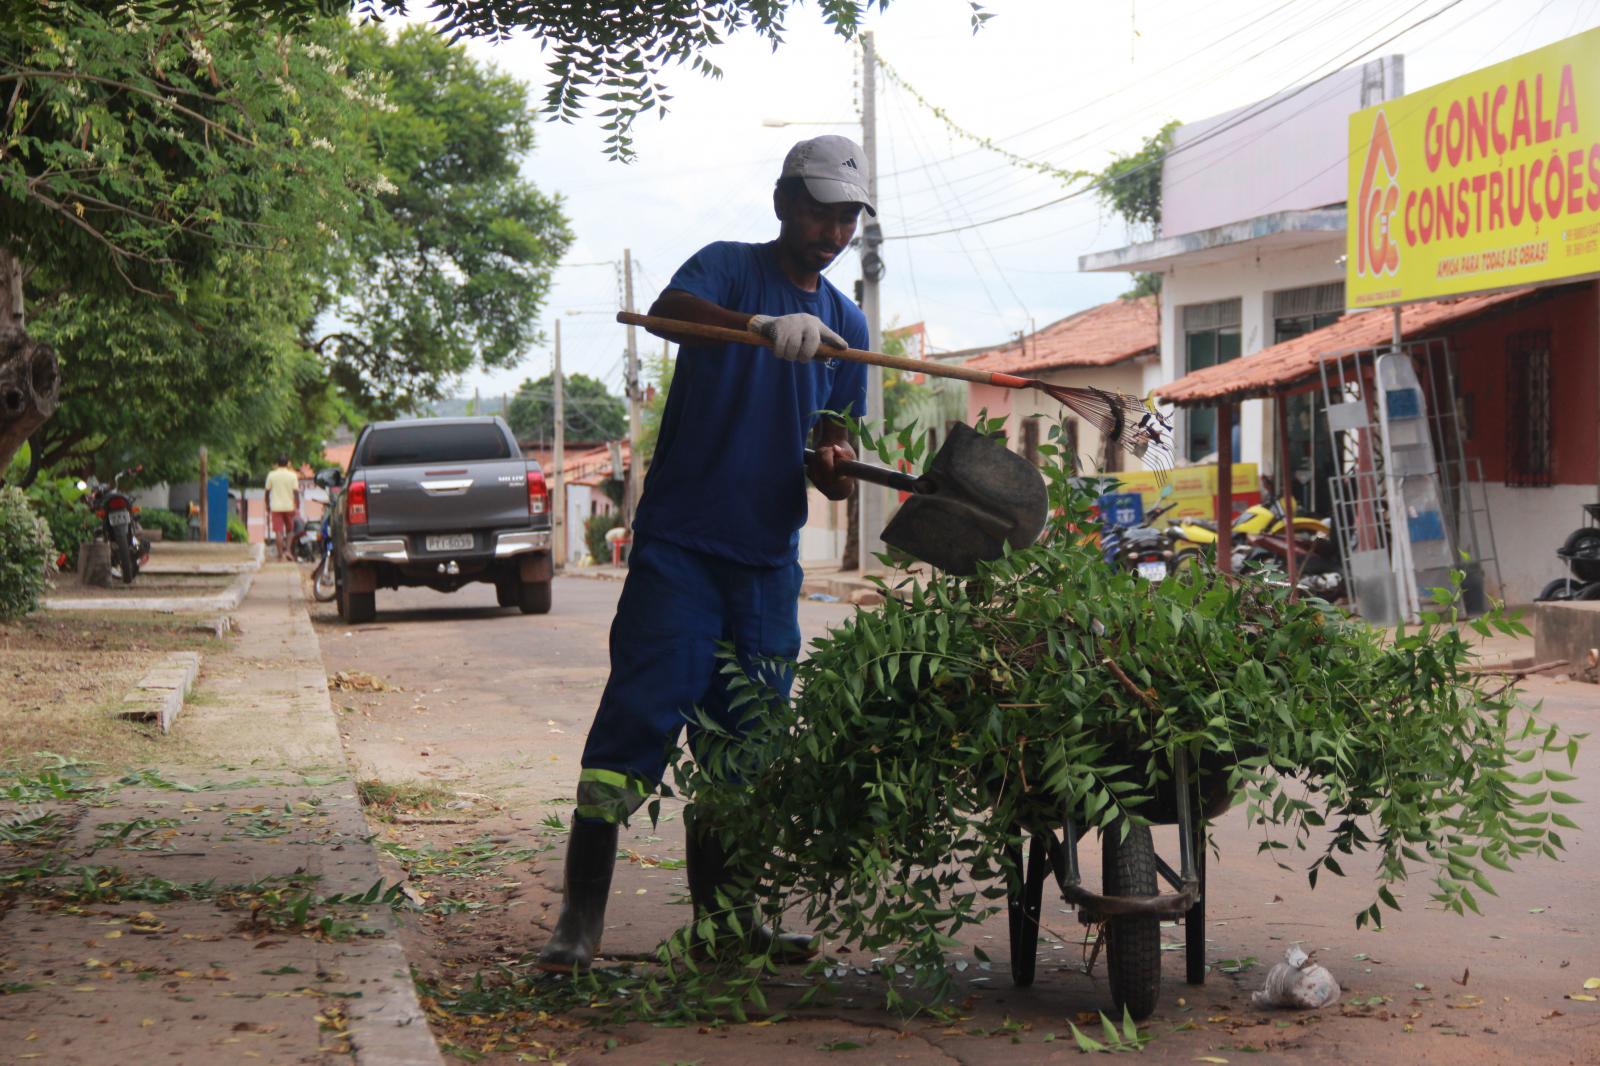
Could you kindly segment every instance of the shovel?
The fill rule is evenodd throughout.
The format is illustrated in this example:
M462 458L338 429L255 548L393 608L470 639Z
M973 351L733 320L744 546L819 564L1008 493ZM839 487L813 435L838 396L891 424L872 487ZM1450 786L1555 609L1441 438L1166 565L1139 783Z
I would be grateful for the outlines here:
M940 569L959 575L975 574L979 562L1001 558L1007 545L1016 550L1031 546L1044 528L1048 506L1045 482L1039 471L1026 459L962 423L957 423L931 462L927 472L919 477L857 461L842 461L835 467L843 474L911 494L882 531L884 542Z

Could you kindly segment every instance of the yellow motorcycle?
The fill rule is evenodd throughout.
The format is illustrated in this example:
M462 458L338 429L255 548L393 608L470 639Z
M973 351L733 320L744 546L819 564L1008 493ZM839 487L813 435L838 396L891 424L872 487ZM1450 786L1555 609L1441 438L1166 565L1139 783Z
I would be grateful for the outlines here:
M1231 530L1230 544L1236 572L1249 550L1251 537L1261 535L1282 536L1286 528L1286 515L1277 497L1266 492L1261 503L1253 505L1235 517ZM1174 571L1215 552L1218 540L1215 522L1209 519L1194 517L1169 519L1167 532ZM1314 540L1319 537L1331 539L1332 528L1326 519L1296 513L1293 520L1295 542Z

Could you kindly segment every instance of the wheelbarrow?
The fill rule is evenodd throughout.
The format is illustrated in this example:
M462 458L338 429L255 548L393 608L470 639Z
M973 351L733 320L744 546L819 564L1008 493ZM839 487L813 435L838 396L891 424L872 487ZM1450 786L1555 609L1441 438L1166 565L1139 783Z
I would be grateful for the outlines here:
M1198 986L1205 981L1205 824L1232 804L1224 767L1208 767L1197 781L1187 753L1179 753L1153 799L1135 812L1150 823L1124 826L1121 818L1102 829L1102 892L1096 893L1083 885L1077 847L1086 830L1083 813L1062 805L1058 824L1026 828L1026 840L1012 847L1010 857L1021 879L1007 888L1012 982L1019 988L1034 982L1044 883L1053 876L1064 902L1075 908L1084 927L1101 929L1088 962L1104 947L1112 1003L1138 1021L1148 1017L1158 1005L1161 982L1160 921L1182 919L1185 929L1186 982ZM1155 852L1150 825L1178 825L1178 864L1176 869ZM1160 881L1172 890L1163 894Z

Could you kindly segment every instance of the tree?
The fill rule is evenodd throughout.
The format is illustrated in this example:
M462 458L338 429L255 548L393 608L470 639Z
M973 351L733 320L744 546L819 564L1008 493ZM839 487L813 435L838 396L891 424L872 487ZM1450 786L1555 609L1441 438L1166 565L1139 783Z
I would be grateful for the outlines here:
M1101 203L1125 221L1131 238L1152 239L1158 231L1161 219L1162 176L1164 159L1171 146L1173 133L1180 124L1173 120L1146 140L1138 151L1117 157L1097 176L1097 193ZM1122 297L1133 299L1160 292L1160 274L1134 273L1135 287Z
M374 102L368 87L348 77L324 42L336 24L312 22L297 34L232 30L218 21L228 5L211 4L206 15L155 23L143 17L154 4L120 7L63 1L52 5L52 18L0 21L0 130L0 278L8 281L0 378L26 363L35 381L57 375L54 344L62 344L68 373L102 356L109 415L131 389L161 369L126 357L180 347L199 333L211 348L222 331L243 344L266 293L269 305L283 291L304 292L300 278L327 276L343 249L331 236L356 219L380 176L356 131L362 109ZM55 412L48 387L19 404L0 405L0 468ZM26 331L27 313L37 317L38 337Z
M597 442L620 439L627 434L627 409L623 401L608 392L603 382L583 374L564 375L564 418L566 438L571 441ZM508 422L519 440L547 442L554 438L553 380L550 374L535 381L524 381L509 404Z
M311 343L328 364L335 384L353 405L374 417L405 413L441 396L454 379L474 367L509 368L542 339L537 329L556 265L572 239L558 198L545 195L519 174L534 142L534 117L524 84L472 59L424 28L410 27L391 37L378 26L353 31L348 50L352 76L384 86L386 104L371 113L371 135L386 179L366 217L345 234L354 262L341 283L329 295L324 317L335 329Z
M665 113L671 97L658 77L668 65L685 65L704 75L721 78L721 70L705 55L711 47L746 29L768 39L775 49L784 42L785 16L798 0L653 0L630 4L560 0L430 0L433 26L449 39L465 36L503 40L518 31L528 32L549 48L551 77L542 109L551 116L574 122L594 100L606 105L598 114L608 132L607 151L618 159L631 158L630 129L638 117L653 110ZM265 18L293 25L341 7L371 18L404 13L423 4L395 0L231 0L232 12L246 25ZM824 20L844 39L854 37L867 10L887 8L891 0L816 0ZM213 0L100 0L92 5L107 11L129 9L153 15L207 14L222 6ZM991 16L977 0L968 0L971 28L975 33Z
M659 435L675 370L675 361L664 348L661 356L647 360L647 376L653 390L642 405L639 450L643 461L648 464L653 457L659 439Z

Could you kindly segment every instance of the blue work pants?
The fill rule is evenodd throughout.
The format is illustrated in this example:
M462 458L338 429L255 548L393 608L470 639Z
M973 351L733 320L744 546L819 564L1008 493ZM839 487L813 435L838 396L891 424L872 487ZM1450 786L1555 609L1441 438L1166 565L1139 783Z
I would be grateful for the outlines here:
M803 574L798 562L776 567L752 566L691 550L658 538L638 538L630 555L629 569L610 633L610 675L584 748L577 800L579 819L616 822L626 819L660 783L682 727L688 722L692 748L700 731L691 719L695 708L729 731L737 731L746 708L730 708L729 677L720 646L729 644L747 671L754 672L757 659L795 660L800 649L798 598ZM759 670L781 698L787 698L793 678L792 669Z

